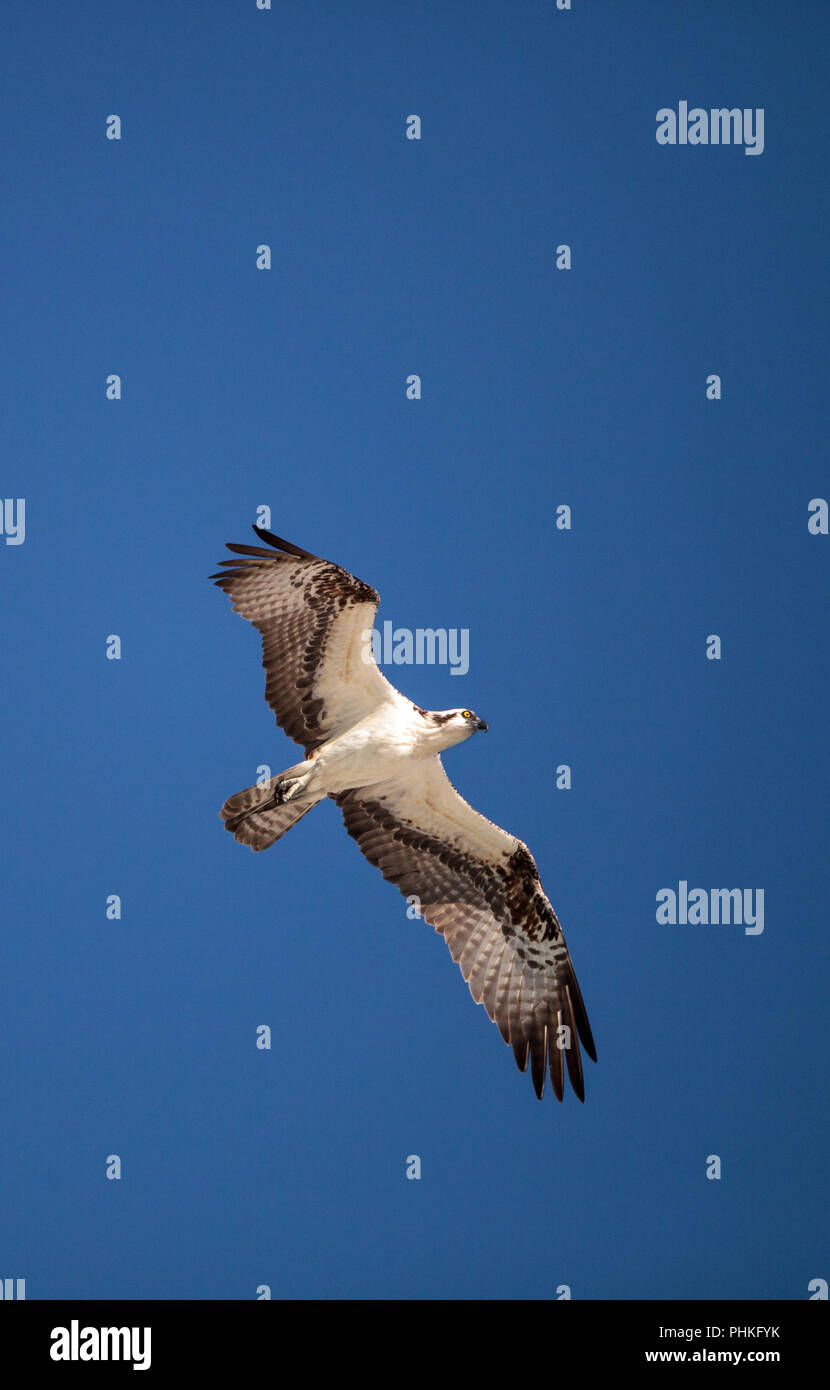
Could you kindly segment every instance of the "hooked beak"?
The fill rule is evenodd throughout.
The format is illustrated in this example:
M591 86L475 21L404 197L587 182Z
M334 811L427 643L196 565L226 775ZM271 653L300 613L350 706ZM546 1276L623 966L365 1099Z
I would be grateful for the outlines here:
M488 724L483 720L479 718L476 724L476 730L481 731L488 731Z

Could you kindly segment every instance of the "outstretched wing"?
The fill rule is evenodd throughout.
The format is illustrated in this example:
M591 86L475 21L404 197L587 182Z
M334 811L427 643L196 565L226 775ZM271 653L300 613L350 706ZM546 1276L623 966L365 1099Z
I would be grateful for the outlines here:
M228 549L241 557L219 562L224 568L220 574L211 576L230 598L234 609L253 624L262 635L267 701L275 714L278 725L310 755L318 747L386 702L409 702L381 675L363 635L372 628L379 601L377 591L345 570L254 525L255 533L272 548L228 543Z
M547 1067L557 1099L563 1099L565 1064L576 1095L585 1100L579 1040L594 1062L597 1053L560 923L542 888L534 861L525 845L474 810L455 790L437 757L410 764L404 778L344 792L334 797L342 811L347 829L371 863L405 895L418 897L421 915L443 935L477 1003L481 1003L513 1049L520 1070L530 1065L536 1095L542 1098Z

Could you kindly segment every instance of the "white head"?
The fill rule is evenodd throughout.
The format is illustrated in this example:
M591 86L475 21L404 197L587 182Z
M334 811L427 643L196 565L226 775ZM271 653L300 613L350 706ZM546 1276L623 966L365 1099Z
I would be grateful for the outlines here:
M440 748L448 748L463 741L478 731L488 731L488 724L472 710L466 708L443 711L420 711L435 730L437 736L436 743Z

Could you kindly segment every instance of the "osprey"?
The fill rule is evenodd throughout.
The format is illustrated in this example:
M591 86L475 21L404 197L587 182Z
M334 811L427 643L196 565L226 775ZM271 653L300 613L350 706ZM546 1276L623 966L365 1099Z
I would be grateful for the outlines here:
M249 787L226 800L220 814L229 832L257 852L271 846L326 796L341 808L347 830L369 861L415 905L423 917L444 937L477 1003L482 1003L525 1072L529 1062L536 1095L542 1098L548 1069L557 1099L563 1099L565 1064L576 1096L585 1100L579 1041L596 1062L593 1038L560 923L544 891L528 847L474 810L456 791L442 767L441 753L489 726L470 709L427 711L416 706L386 680L375 662L369 641L379 601L379 593L344 569L254 526L255 534L270 547L227 544L236 558L221 561L222 573L210 577L230 596L234 610L250 621L262 635L267 700L280 727L304 749L305 759L261 785Z

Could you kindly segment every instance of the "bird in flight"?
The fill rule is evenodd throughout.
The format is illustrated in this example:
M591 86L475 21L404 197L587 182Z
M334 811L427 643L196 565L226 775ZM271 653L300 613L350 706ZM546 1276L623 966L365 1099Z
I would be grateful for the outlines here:
M234 610L252 623L262 636L267 700L280 727L304 749L305 759L265 782L230 796L220 813L228 832L257 852L271 846L326 796L338 803L347 829L369 861L408 898L444 938L473 996L499 1028L523 1072L530 1066L535 1093L541 1100L548 1070L556 1098L563 1099L565 1066L578 1099L585 1100L579 1041L595 1062L595 1045L560 923L542 887L534 861L526 845L474 810L453 787L442 766L441 753L489 726L472 709L430 711L419 708L386 680L375 662L370 643L379 593L344 569L254 525L263 546L227 544L235 558L221 561L221 573L211 576L228 595Z

